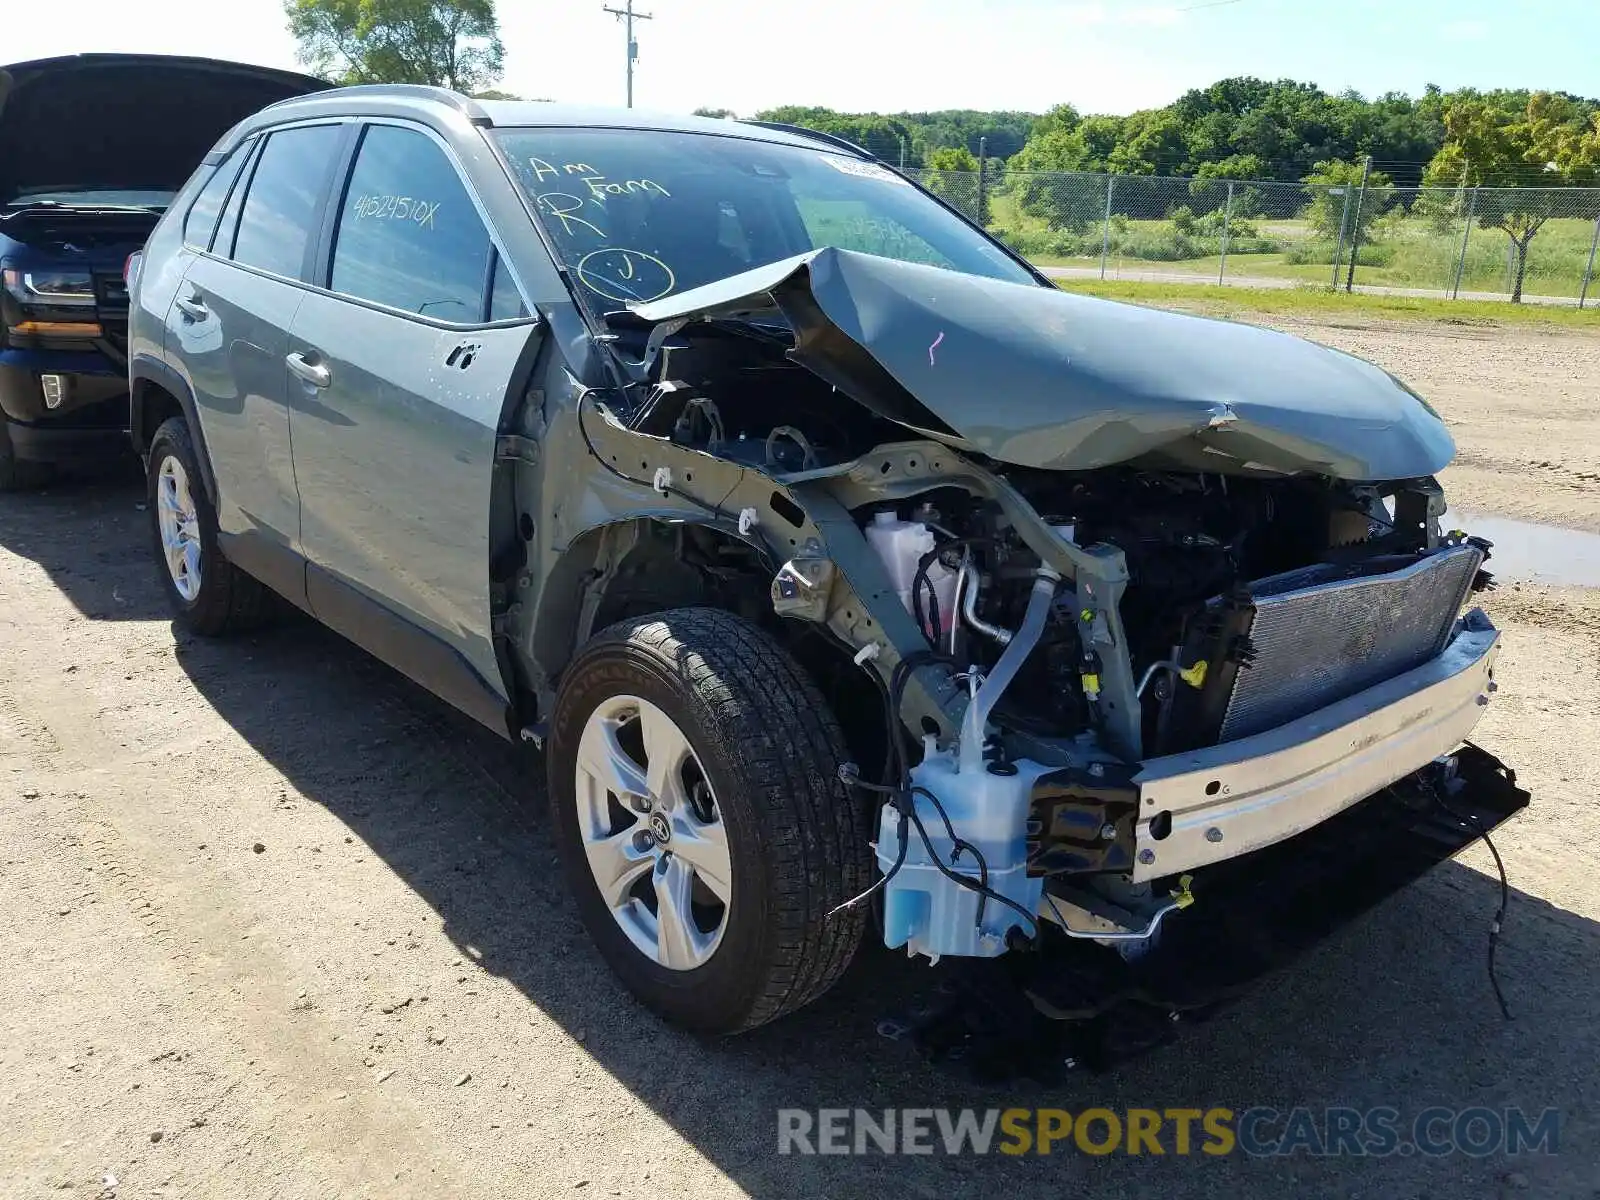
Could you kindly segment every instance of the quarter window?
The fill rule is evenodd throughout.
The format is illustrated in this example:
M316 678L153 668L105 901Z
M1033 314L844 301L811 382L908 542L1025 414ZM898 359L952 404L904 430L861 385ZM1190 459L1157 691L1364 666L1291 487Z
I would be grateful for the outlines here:
M248 147L243 157L243 167L238 181L229 194L210 247L213 253L221 257L231 257L241 209L255 165L260 156L260 145L259 141Z
M376 124L366 130L343 201L333 253L330 286L334 291L411 313L452 322L471 323L483 320L493 250L488 232L450 159L434 141L417 131Z
M315 239L319 205L338 149L341 127L334 124L287 129L272 133L262 151L243 204L233 249L234 260L296 280L302 275L308 245Z
M489 319L495 321L524 317L528 315L528 310L503 259L497 253L494 266Z
M225 197L254 144L253 139L235 148L216 168L190 207L184 226L184 239L187 244L202 249L209 249Z

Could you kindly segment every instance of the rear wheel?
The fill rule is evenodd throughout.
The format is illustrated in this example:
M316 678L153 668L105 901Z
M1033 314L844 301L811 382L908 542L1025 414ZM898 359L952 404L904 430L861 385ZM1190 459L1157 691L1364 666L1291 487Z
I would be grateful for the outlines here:
M218 546L216 515L202 484L189 430L181 416L164 421L151 440L147 474L147 506L151 519L153 545L163 586L179 622L196 633L212 637L257 626L269 611L269 593L263 585L228 562Z
M828 912L866 887L872 870L865 823L837 775L846 755L840 731L819 692L789 655L765 633L729 613L707 609L682 609L617 624L582 649L565 675L554 713L548 754L549 788L558 843L581 916L607 963L644 1003L678 1025L701 1032L736 1033L788 1013L820 995L837 980L860 942L864 918L858 909L829 918Z

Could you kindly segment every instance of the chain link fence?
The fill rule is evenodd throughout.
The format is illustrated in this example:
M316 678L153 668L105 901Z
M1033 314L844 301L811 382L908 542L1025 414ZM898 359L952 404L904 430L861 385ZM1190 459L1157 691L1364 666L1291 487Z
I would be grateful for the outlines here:
M1054 276L1268 287L1321 287L1420 295L1586 305L1600 304L1595 252L1600 249L1600 189L1343 187L1225 179L1004 171L964 172L909 169L910 175Z

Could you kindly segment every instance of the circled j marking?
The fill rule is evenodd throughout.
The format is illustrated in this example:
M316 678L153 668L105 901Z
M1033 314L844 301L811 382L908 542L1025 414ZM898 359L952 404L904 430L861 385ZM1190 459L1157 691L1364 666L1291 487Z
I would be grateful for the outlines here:
M581 282L598 294L614 301L644 303L659 299L673 291L676 286L675 276L670 266L660 259L642 251L624 248L603 248L584 255L577 263L576 272ZM635 282L649 295L629 285L624 280ZM651 283L658 285L652 292Z

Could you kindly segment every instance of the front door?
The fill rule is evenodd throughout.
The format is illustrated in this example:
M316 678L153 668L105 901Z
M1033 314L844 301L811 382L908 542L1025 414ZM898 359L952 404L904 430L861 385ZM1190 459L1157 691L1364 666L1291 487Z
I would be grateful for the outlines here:
M364 132L337 220L328 283L331 294L309 293L296 315L286 360L291 379L290 425L311 605L319 618L463 707L451 663L465 663L502 701L506 694L491 640L489 582L489 524L496 435L518 361L538 331L533 323L490 324L523 315L515 291L493 286L498 260L479 212L444 148L419 130L375 123Z

